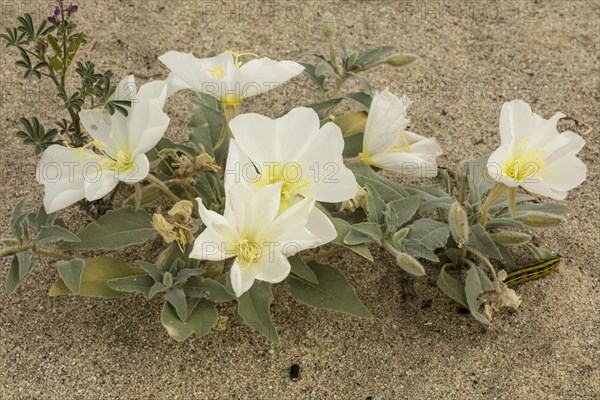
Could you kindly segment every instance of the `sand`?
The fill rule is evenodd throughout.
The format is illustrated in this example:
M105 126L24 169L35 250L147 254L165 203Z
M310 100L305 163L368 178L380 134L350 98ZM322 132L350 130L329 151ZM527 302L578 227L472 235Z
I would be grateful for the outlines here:
M340 314L310 309L291 300L282 287L276 289L277 302L272 310L283 344L272 345L241 322L231 304L220 309L229 318L228 331L181 343L172 342L159 322L160 302L131 297L121 300L46 297L47 290L57 276L53 263L42 260L13 297L0 292L0 399L570 399L596 399L600 396L599 357L599 218L598 214L600 101L599 78L600 6L598 1L403 2L264 2L261 13L257 2L145 1L97 1L80 3L80 22L90 38L82 53L103 68L110 67L120 77L129 73L157 79L168 73L155 58L168 50L193 51L198 55L229 49L248 51L278 59L300 59L301 52L322 45L319 13L332 10L338 17L338 30L353 50L389 43L422 59L410 68L379 67L370 74L375 88L407 94L415 101L410 110L413 130L425 136L436 136L447 153L439 162L446 166L490 152L499 144L498 119L502 102L522 97L543 117L561 111L595 128L580 156L588 165L588 180L563 202L571 208L567 225L537 234L540 242L564 256L564 265L551 277L517 287L524 301L518 312L499 314L493 329L487 329L468 316L458 313L456 305L435 288L436 273L415 281L416 298L402 298L402 274L391 258L377 252L377 262L371 264L351 255L330 260L344 271L375 318L366 322ZM19 117L37 115L48 127L59 109L50 86L22 79L13 64L14 52L4 52L0 63L1 105L1 237L8 234L8 215L20 197L28 195L32 209L41 205L42 188L34 182L36 161L31 150L14 137ZM290 107L316 100L318 95L303 76L287 86L244 104L245 110L273 116ZM20 9L49 15L52 2L14 1L3 1L1 27L11 26ZM167 136L182 139L189 110L184 96L177 96L166 107L173 120ZM72 227L83 224L81 212L65 211L61 214ZM289 367L299 363L301 378L294 383L289 376ZM0 281L4 281L9 261L1 261ZM581 134L587 128L564 124Z

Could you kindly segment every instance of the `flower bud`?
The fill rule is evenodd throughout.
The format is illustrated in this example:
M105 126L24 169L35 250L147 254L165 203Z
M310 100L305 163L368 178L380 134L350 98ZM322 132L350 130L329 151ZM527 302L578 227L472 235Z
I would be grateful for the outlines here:
M170 289L172 287L173 283L173 276L168 270L163 276L163 285L168 289Z
M396 54L396 55L389 57L386 61L387 64L393 66L404 66L412 63L417 60L417 56L410 55Z
M514 219L519 221L530 227L550 227L562 224L564 222L563 218L559 215L541 212L527 212L527 213L519 215Z
M335 16L331 13L326 13L323 18L323 32L326 37L332 37L335 35L336 31L336 20Z
M420 262L412 256L406 253L398 252L396 256L396 261L399 266L406 271L414 275L421 276L425 275L426 273L424 268Z
M452 205L449 211L448 216L448 223L450 232L453 238L456 242L460 249L468 240L469 234L469 226L468 217L465 211L459 202L455 201Z
M496 232L490 234L491 238L505 245L522 245L527 243L532 240L532 236L528 234L523 232L509 231L504 230Z
M392 239L393 242L399 242L403 240L406 237L410 230L410 228L403 228L393 234Z

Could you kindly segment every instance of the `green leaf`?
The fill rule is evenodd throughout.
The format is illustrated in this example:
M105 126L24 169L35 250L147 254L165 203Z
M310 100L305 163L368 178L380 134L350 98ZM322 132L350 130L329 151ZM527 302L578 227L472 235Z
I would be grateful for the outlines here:
M411 195L417 195L421 197L425 201L442 198L451 198L443 189L436 185L417 185L409 184L404 186L404 189Z
M343 240L344 244L351 245L356 245L364 243L373 242L380 243L383 236L382 232L378 225L372 222L365 222L352 225L350 230Z
M235 295L231 293L220 283L212 279L196 276L189 278L184 286L185 291L187 295L193 298L204 298L212 302L219 303L227 302L235 299Z
M369 65L388 58L391 54L395 52L395 47L391 46L381 46L360 53L353 64L352 69L355 70Z
M62 227L54 225L56 226L42 226L36 240L36 246L43 247L49 244L54 243L59 241L72 242L79 242L80 240L77 236L66 229Z
M32 250L26 250L28 251L19 252L13 257L6 282L6 291L9 295L14 293L20 284L33 267L35 261Z
M365 111L359 111L341 115L343 116L336 117L334 123L339 126L345 138L355 135L359 133L364 132L368 115ZM361 142L362 145L362 139Z
M345 141L343 152L343 158L350 158L357 157L362 151L363 147L363 143L364 133L352 134L354 135L344 137L344 143Z
M413 240L423 244L432 251L445 245L449 236L449 230L447 224L431 219L420 219L408 226L411 230L406 237L405 240Z
M317 76L316 73L316 66L312 64L299 62L304 68L303 73L313 81L318 86L321 91L325 91L324 84L325 77L323 76Z
M21 219L25 214L25 209L27 201L26 196L18 202L13 211L11 216L11 220L10 224L13 235L18 239L21 240L23 239L23 233L21 225Z
M488 234L483 226L479 224L470 226L470 233L468 241L468 245L476 249L488 257L496 259L501 259L502 257L499 251L491 237Z
M487 161L489 156L486 155L467 163L469 173L468 177L469 195L469 201L472 205L479 204L484 193L488 191L495 183L489 176L487 172Z
M328 76L334 79L340 79L340 77L329 62L322 62L318 64L317 64L315 69L315 73L316 77L320 78L321 77Z
M373 186L383 201L388 202L395 200L399 198L408 197L409 193L398 183L390 179L378 174L368 165L361 163L353 163L346 166L352 170L358 182L361 186L365 187L367 183Z
M306 105L305 107L311 108L319 115L319 119L323 119L327 117L331 109L338 105L342 100L342 98L335 98L320 102L314 103Z
M162 282L162 276L164 272L165 271L159 268L155 265L151 263L143 261L136 261L137 265L141 268L156 282Z
M84 296L99 297L120 297L125 294L114 290L108 285L108 281L129 276L142 274L140 270L135 269L122 260L116 258L105 256L101 256L89 260L85 260L82 274L81 275L81 282L79 294ZM57 296L74 294L65 284L61 278L49 289L49 296Z
M202 145L208 154L214 157L217 163L221 162L226 154L228 142L225 138L220 138L222 131L224 120L224 115L222 110L213 108L199 101L193 101L193 111L192 116L188 124L190 130L189 139L196 150L201 151Z
M134 276L129 276L121 278L113 279L107 281L108 286L112 289L119 292L132 293L142 293L145 297L150 299L150 293L152 289L156 283L154 279L150 276L146 275L136 275Z
M478 267L473 266L469 270L466 277L465 292L468 308L475 319L489 326L491 323L483 314L479 312L480 307L483 302L480 298L480 296L484 291Z
M165 295L165 299L170 305L174 307L179 318L183 321L187 318L187 305L186 296L184 290L176 288L177 289L172 289L168 291Z
M514 258L512 254L508 248L502 244L496 241L494 241L495 244L499 251L501 255L501 261L506 269L510 271L517 268Z
M262 334L272 342L279 343L279 338L277 332L271 318L270 311L270 306L273 300L273 295L271 289L271 284L263 281L255 281L252 287L238 298L238 313L248 325Z
M365 76L357 73L349 72L350 76L351 75L358 80L363 88L365 93L369 95L373 94L372 93L372 89L371 84L368 78Z
M218 314L214 304L203 299L190 299L187 304L187 309L191 311L184 322L178 317L176 309L167 302L163 303L163 308L161 314L161 322L171 337L176 341L180 342L186 339L190 336L195 333L199 338L207 334L217 320Z
M377 225L383 225L385 220L384 213L386 209L386 205L373 185L367 182L366 186L367 194L367 198L368 220L373 223Z
M442 198L437 198L428 200L424 202L419 206L418 211L419 213L423 213L430 210L434 209L438 209L449 210L454 200L450 197L446 197Z
M297 254L287 259L291 265L291 273L298 277L299 277L311 283L318 284L318 280L316 276L306 263L304 261L300 255Z
M412 219L420 205L420 196L413 196L394 200L387 204L384 212L386 229L387 233L393 233L400 229L403 225Z
M351 229L351 224L344 220L339 218L330 218L335 227L338 234L337 238L330 243L339 245L347 248L351 250L357 254L370 261L374 260L368 248L365 244L353 245L348 245L343 242L343 240L348 234Z
M84 267L84 260L80 259L74 259L70 261L58 261L57 266L59 275L63 282L70 291L75 294L80 294L80 289L82 274Z
M95 222L88 225L77 234L80 240L79 242L71 242L60 245L60 249L71 250L98 250L100 249L111 250L119 249L133 245L143 243L156 237L157 233L152 227L150 214L142 210L133 210L128 208L124 208L113 211L109 211Z
M372 101L372 97L368 94L361 92L355 92L346 95L345 98L354 102L361 106L364 111L369 112Z
M466 296L465 290L461 284L455 278L450 275L446 273L446 266L444 265L441 269L439 276L437 280L437 286L449 297L468 309L469 307Z
M318 284L313 283L291 276L289 280L289 293L298 301L309 306L342 312L362 318L370 319L373 317L368 310L361 302L356 295L355 291L344 276L338 269L331 266L314 262L310 262L308 265L318 279Z
M55 224L59 225L62 224L62 220L57 220L57 213L47 214L44 206L42 205L36 214L33 214L30 220L31 224L37 229L40 230L44 227L54 226Z

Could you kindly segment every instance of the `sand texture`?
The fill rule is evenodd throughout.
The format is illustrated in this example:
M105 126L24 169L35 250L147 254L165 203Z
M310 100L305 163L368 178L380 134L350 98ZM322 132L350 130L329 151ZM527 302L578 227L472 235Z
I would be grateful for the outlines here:
M387 44L421 57L420 62L408 68L378 67L370 73L374 88L409 95L414 102L409 111L412 130L426 136L436 136L447 153L439 161L444 167L491 152L499 144L498 121L502 102L521 97L546 119L559 110L594 128L580 156L588 166L588 180L563 202L571 208L566 226L538 233L539 242L563 255L564 263L554 275L516 288L524 301L518 312L499 314L493 329L486 329L468 315L457 313L458 307L435 287L436 271L415 282L416 296L406 296L402 289L403 275L392 258L376 250L377 262L370 263L351 255L331 259L347 276L375 317L370 322L335 313L310 309L291 300L282 286L275 289L276 303L272 310L283 343L275 346L243 324L232 304L219 308L229 319L228 330L178 344L170 339L159 322L160 300L148 302L136 295L122 300L47 297L47 290L58 276L53 263L41 260L13 297L0 292L0 399L344 399L547 399L598 399L600 395L599 356L599 244L600 72L600 3L596 1L443 1L283 2L251 3L211 1L109 1L80 1L79 23L90 37L80 56L94 61L101 68L111 68L119 78L133 72L140 82L167 77L167 70L156 59L167 50L192 51L199 55L231 49L282 59L313 61L300 53L318 47L324 49L319 12L334 11L338 18L338 29L349 48L360 49ZM0 64L1 109L0 160L0 236L9 235L9 215L20 197L28 195L31 210L40 206L44 190L34 182L36 161L31 148L15 138L20 116L37 116L49 127L61 111L52 86L21 78L11 51L2 53ZM318 100L319 94L303 76L286 86L244 104L244 110L274 116L288 108ZM190 109L183 94L169 100L166 112L173 118L167 136L179 140L185 137ZM2 1L1 27L12 26L21 9L50 15L52 1ZM72 209L60 213L72 228L85 223L82 212ZM296 362L301 368L301 379L293 383L288 370ZM582 134L587 128L563 121L562 126ZM10 260L1 260L0 279L4 283ZM140 253L121 251L120 255L135 259Z

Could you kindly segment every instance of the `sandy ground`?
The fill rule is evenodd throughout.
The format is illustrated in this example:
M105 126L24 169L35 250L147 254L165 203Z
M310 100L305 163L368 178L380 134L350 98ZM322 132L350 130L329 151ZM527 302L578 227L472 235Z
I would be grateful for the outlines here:
M313 310L295 303L279 288L273 314L284 344L273 346L238 320L233 305L220 310L230 317L229 330L179 344L170 339L158 321L160 304L137 297L115 300L46 297L46 291L57 276L52 263L41 262L13 297L0 293L0 399L566 399L599 399L599 257L598 216L600 100L599 79L600 6L598 1L403 2L288 2L250 3L152 0L81 2L79 20L91 38L83 53L102 67L111 67L119 77L128 74L162 77L167 73L155 58L167 50L194 51L197 55L229 49L248 51L278 59L299 59L301 52L321 45L319 12L335 11L345 42L354 50L388 43L422 58L418 65L401 70L381 66L372 74L374 87L408 94L414 101L410 114L415 132L437 136L447 153L440 164L448 165L489 152L499 144L498 119L502 102L524 97L538 113L548 117L559 110L595 127L581 156L589 167L589 179L564 202L572 209L566 226L540 234L540 241L564 256L564 264L553 276L517 288L524 301L518 312L499 316L495 329L485 329L468 316L457 313L457 307L435 288L435 274L416 282L417 299L402 301L399 270L390 258L382 257L373 265L351 256L332 260L344 271L376 318L363 322L340 314ZM33 206L41 204L42 189L34 183L35 163L31 149L14 138L20 115L37 115L49 126L58 107L50 101L50 87L21 79L13 65L13 53L3 53L0 65L1 109L1 236L8 234L8 215L20 197L28 195ZM303 76L284 88L245 104L245 109L274 116L286 108L316 100L318 95ZM52 1L2 1L1 27L10 26L21 9L48 14ZM168 136L183 137L189 109L181 96L170 102L167 111L173 119ZM66 211L61 214L73 227L81 223L81 213ZM301 366L301 380L291 382L288 369L296 362ZM4 281L9 262L3 259L0 280Z

